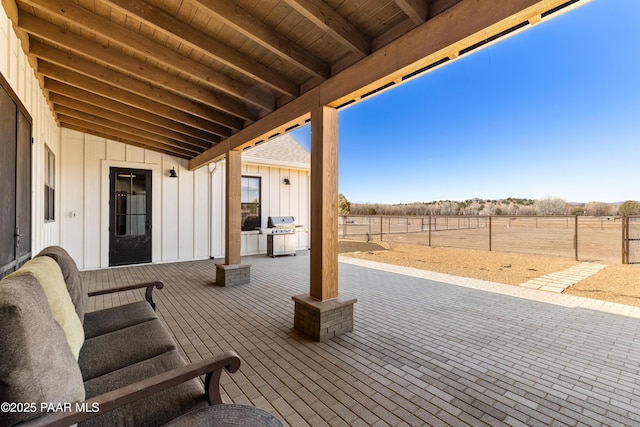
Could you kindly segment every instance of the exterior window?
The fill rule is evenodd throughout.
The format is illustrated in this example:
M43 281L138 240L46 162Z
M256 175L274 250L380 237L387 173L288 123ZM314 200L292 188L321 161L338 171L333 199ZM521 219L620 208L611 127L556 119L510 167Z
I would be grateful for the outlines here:
M251 177L243 176L241 180L241 211L242 231L255 230L261 226L261 207L260 203L261 193L261 177Z
M55 157L48 147L45 144L44 191L44 218L45 222L51 222L55 220Z

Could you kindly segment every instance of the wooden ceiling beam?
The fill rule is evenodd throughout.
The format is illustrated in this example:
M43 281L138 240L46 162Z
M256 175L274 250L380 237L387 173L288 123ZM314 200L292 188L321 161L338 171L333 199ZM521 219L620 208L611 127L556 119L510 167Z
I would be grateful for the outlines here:
M225 156L226 152L230 150L241 150L285 133L294 128L304 125L310 118L310 112L321 105L322 94L317 86L306 92L262 119L221 142L216 146L191 159L189 163L189 169L193 170Z
M203 84L233 97L237 98L262 110L272 111L275 106L273 96L263 91L256 91L241 83L234 80L229 77L157 43L151 41L131 32L133 35L128 39L129 43L128 47L143 55L150 57L180 73L188 75ZM110 58L108 63L129 72L133 65L127 65L137 61L138 68L142 63L145 69L151 68L148 64L144 64L112 47L107 47L73 33L28 13L20 9L19 16L20 28L27 32L86 56L105 62L105 58ZM153 49L148 48L152 45Z
M448 9L454 5L463 0L431 0L429 6L429 14L428 19L439 14Z
M287 4L323 31L330 35L347 48L361 57L369 54L371 50L370 42L368 38L349 22L321 0L285 0Z
M407 19L401 23L393 27L379 36L372 40L372 51L374 52L379 50L393 41L401 37L408 32L416 28L416 25L412 21Z
M326 79L330 77L330 67L317 57L301 48L284 36L278 33L237 5L227 0L192 0L206 9L215 17L241 34L304 71L314 76Z
M128 76L103 66L85 61L78 57L62 53L57 59L64 56L64 60L56 63L43 59L38 60L38 71L44 75L61 81L84 80L89 79L110 86L114 88L167 106L173 109L183 111L211 123L209 130L225 138L231 134L231 129L241 129L244 123L239 119L226 115L215 109L175 94L166 90Z
M69 54L59 49L40 41L31 40L30 47L30 54L48 61L102 80L101 76L109 79L113 78L125 82L125 89L137 87L142 80L152 84L156 88L148 94L153 97L152 92L171 92L176 96L197 101L216 110L221 110L224 114L219 113L215 116L208 116L211 120L228 127L239 129L243 124L243 120L230 120L225 114L230 114L253 122L258 118L243 105L234 100L217 94L202 87L186 81L165 71L156 68L134 58L116 54L108 48L94 45L89 51L100 61L136 76L136 79L114 72L111 68L84 60L78 56ZM112 81L104 81L108 83Z
M57 119L61 126L84 133L91 134L99 137L158 152L186 159L190 158L192 154L185 150L166 147L151 140L148 140L124 133L120 134L107 128L102 127L89 122L63 115L60 115Z
M396 4L411 20L416 26L420 25L426 21L428 16L429 6L427 0L393 0Z
M128 134L130 139L140 138L142 140L152 141L160 146L164 146L171 149L181 149L193 156L203 151L204 149L187 145L166 137L151 133L138 127L128 125L119 121L114 121L103 116L81 111L68 107L60 105L56 105L55 111L59 118L65 116L68 118L72 118L89 122L104 129L108 129L118 135Z
M144 2L134 2L127 0L109 0L110 5L133 16L162 33L178 39L202 54L215 60L283 95L296 96L301 92L298 85L271 69L258 63L209 36L195 30L189 25L181 21L162 10ZM26 0L30 1L41 1L39 0Z
M291 124L298 123L314 109L323 106L338 107L347 103L353 104L368 96L423 73L467 48L478 45L489 38L499 34L508 35L511 28L519 28L531 18L565 4L567 0L461 0L444 13L434 17L412 31L386 45L318 86L223 141L218 145L190 160L188 169L193 170L221 157L229 150L240 150L268 137L276 129L280 130Z
M47 77L80 87L91 92L95 92L119 101L138 106L145 105L163 105L164 108L156 112L167 117L175 117L174 112L179 111L197 119L189 123L195 126L198 122L202 127L200 128L227 138L231 133L229 126L221 125L216 119L221 113L205 106L128 77L114 71L98 66L93 66L85 61L85 67L82 73L44 60L38 59L38 72ZM96 74L84 74L92 71ZM72 66L68 62L65 66ZM209 118L214 115L214 119Z
M90 93L95 94L147 111L151 111L160 116L183 123L206 132L218 135L227 129L215 123L209 122L186 112L172 108L152 100L141 97L129 92L78 74L70 78L68 73L66 78L54 75L48 76L46 72L42 72L45 77L45 89L53 90L50 81L58 81L81 89ZM38 61L39 71L43 63ZM53 63L48 65L54 67ZM48 70L43 67L44 71Z
M202 141L204 144L213 145L220 142L221 138L217 135L212 134L195 127L186 124L173 119L160 116L143 109L113 100L95 93L92 93L56 80L46 79L44 88L49 94L49 98L53 103L58 99L56 95L83 102L97 107L106 111L117 112L163 128L167 130L173 130L185 135Z
M180 142L180 146L200 152L206 149L211 148L213 144L192 137L172 130L168 129L137 119L134 117L101 108L94 105L55 93L50 93L49 100L55 105L54 109L56 113L61 113L75 117L82 118L82 116L75 115L71 111L88 114L93 116L102 118L114 123L120 123L155 135L161 137Z

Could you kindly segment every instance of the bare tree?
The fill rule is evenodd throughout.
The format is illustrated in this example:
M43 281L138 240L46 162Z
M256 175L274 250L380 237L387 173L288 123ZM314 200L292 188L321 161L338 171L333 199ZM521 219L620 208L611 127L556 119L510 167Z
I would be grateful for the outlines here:
M539 199L535 201L536 212L540 215L557 215L566 214L567 204L566 200L561 198L553 197L546 197L548 198Z
M459 206L457 202L449 201L443 201L441 205L441 214L444 215L457 215L459 211Z
M607 216L612 214L614 209L612 205L602 202L594 201L586 204L585 208L587 213L592 216Z
M523 206L519 206L518 213L518 215L534 215L536 214L536 210L534 205L521 205Z

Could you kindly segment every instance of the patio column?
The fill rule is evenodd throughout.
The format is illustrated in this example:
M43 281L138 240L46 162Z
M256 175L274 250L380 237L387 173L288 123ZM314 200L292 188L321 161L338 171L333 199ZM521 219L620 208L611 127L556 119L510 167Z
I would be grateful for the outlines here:
M225 259L224 264L216 264L216 283L221 286L231 286L249 283L250 279L250 264L243 264L241 260L241 158L241 151L229 150L226 154L226 173L225 177L226 191L225 216Z
M311 216L310 293L292 297L295 303L294 328L318 341L324 341L353 330L353 305L357 300L338 293L338 112L334 108L323 106L311 112Z

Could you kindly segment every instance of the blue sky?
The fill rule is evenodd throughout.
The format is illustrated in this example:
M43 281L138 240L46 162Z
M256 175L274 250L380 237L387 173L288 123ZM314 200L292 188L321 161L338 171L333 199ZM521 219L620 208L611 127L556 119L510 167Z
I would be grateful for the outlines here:
M524 197L529 198L558 197L577 202L640 200L640 24L640 0L594 0L589 3L483 49L353 106L340 110L339 117L339 189L351 202L404 203L451 199ZM292 134L309 149L309 126Z

